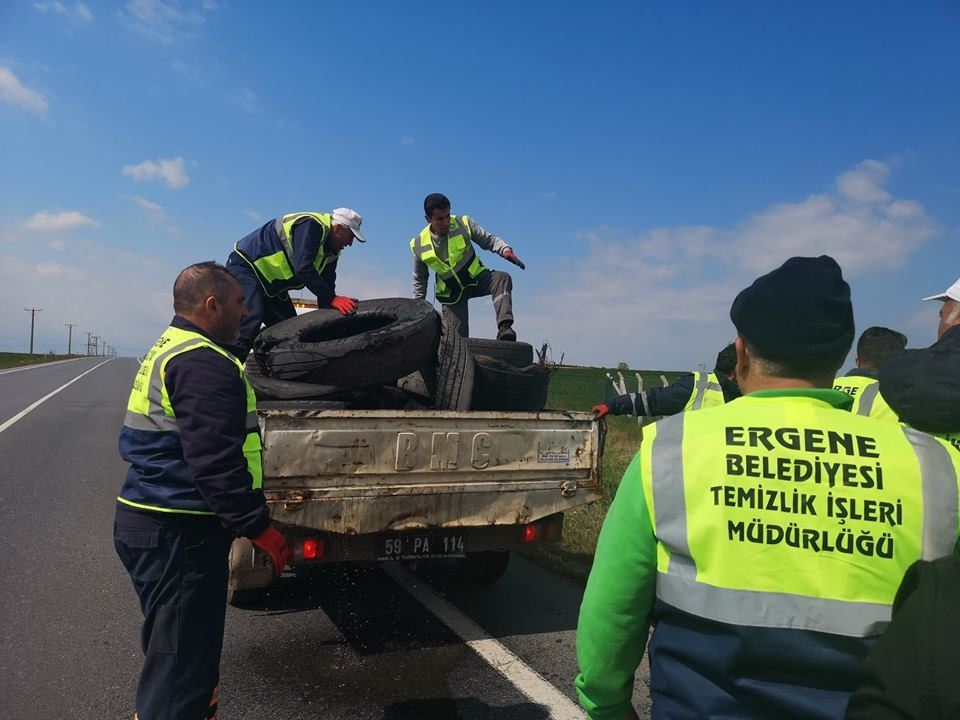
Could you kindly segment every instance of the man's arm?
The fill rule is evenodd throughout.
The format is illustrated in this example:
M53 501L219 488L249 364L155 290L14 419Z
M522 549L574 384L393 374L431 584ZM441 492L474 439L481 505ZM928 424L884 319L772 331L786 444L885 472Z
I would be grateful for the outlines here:
M426 299L429 280L429 268L418 258L414 254L413 275L413 298L418 299Z
M648 411L646 414L653 416L668 416L682 412L689 401L694 388L695 376L691 373L685 373L672 383L664 387L653 387L645 392L645 400Z
M252 488L252 480L242 448L246 437L246 390L238 369L232 361L213 350L203 348L179 355L169 362L166 369L165 381L179 429L184 458L193 475L196 486L210 508L219 518L225 529L238 536L253 538L263 532L270 523L269 515L262 490Z
M501 238L488 232L471 217L467 217L472 241L483 249L490 251L502 256L512 248Z
M335 270L331 279L327 272L329 266L325 268L322 275L316 271L314 263L319 253L323 253L323 227L317 222L311 219L304 219L294 225L293 232L294 264L293 270L298 279L317 297L318 307L329 307L335 295Z
M574 683L581 702L590 720L622 720L632 712L631 705L635 673L644 653L656 586L656 540L642 488L639 452L627 468L612 504L604 521L580 611L577 633L577 654L580 672Z

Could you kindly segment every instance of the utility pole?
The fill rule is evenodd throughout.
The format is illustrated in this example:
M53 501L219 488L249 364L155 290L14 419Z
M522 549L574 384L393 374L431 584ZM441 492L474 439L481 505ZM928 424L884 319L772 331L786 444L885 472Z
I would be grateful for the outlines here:
M72 345L72 328L78 324L64 323L68 328L68 350L67 355L71 355Z
M25 311L31 313L31 322L30 345L29 353L33 355L34 340L34 336L35 316L37 312L41 312L43 309L33 308L24 308Z
M102 349L100 353L97 354L99 355L104 355L105 357L106 343L104 339L102 342Z
M92 352L90 351L90 347L88 347L88 355L93 355L95 356L99 353L97 352L100 336L92 335Z

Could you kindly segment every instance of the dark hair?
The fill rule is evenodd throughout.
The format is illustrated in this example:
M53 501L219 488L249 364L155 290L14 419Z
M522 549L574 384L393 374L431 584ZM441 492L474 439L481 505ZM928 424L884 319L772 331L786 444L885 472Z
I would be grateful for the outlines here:
M883 362L892 355L905 349L907 342L907 337L899 332L885 327L873 326L865 330L861 335L857 344L857 352L861 365L870 369L878 369Z
M186 268L180 273L175 281L173 290L174 302L174 309L176 313L189 313L198 311L208 297L213 296L221 303L226 303L232 282L236 282L225 267L214 261L209 261L194 264Z
M449 199L444 195L440 193L431 193L424 199L424 209L425 213L428 217L432 215L435 210L442 210L449 209L451 206Z
M719 352L716 359L715 370L714 372L719 376L727 377L735 371L736 365L736 352L734 343L730 343Z
M832 381L848 354L848 350L844 350L843 353L832 358L821 354L815 357L804 356L773 360L765 357L753 346L745 340L746 347L753 360L762 370L765 375L772 377L791 379L800 379L815 382Z

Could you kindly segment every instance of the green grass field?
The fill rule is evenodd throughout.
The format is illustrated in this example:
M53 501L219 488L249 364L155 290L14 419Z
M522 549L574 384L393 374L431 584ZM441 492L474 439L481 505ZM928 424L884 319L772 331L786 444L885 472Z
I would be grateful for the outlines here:
M600 501L566 512L563 542L559 548L549 549L544 547L543 552L552 556L553 564L572 575L582 578L589 568L601 525L623 473L639 446L642 428L634 417L608 417L602 476L605 497ZM558 370L551 378L547 407L554 409L589 411L592 406L603 401L607 372L617 379L616 368L566 367ZM660 371L622 371L628 392L637 391L635 372L639 372L647 389L661 386ZM667 381L672 382L681 372L664 372Z
M0 352L0 369L10 368L73 358L80 356L72 355L38 354Z

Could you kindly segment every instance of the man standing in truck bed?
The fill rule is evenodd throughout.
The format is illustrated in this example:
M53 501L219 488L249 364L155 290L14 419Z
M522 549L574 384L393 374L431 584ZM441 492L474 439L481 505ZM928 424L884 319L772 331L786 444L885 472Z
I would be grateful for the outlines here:
M468 300L475 297L492 296L498 326L497 339L515 341L516 337L512 307L512 278L507 272L486 269L473 249L474 243L485 249L498 254L521 269L526 268L507 243L497 236L489 233L470 217L451 215L451 204L447 197L438 192L426 196L424 203L425 218L429 224L409 242L414 258L413 283L413 298L425 299L431 268L435 274L435 297L443 305L444 319L456 321L460 336L469 336Z

